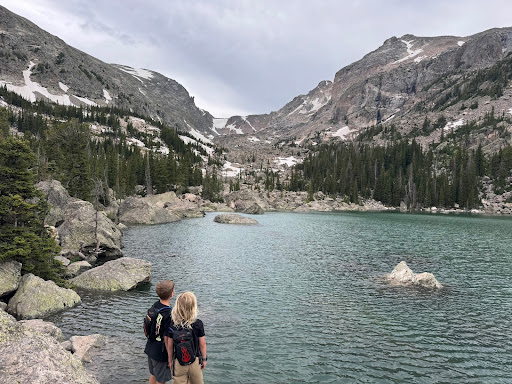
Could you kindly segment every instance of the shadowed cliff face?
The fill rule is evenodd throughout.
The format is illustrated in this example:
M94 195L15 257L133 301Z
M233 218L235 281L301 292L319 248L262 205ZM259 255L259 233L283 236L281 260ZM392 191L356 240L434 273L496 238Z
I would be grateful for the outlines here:
M156 72L131 68L126 66L107 64L68 45L62 40L48 33L29 21L0 6L0 84L4 85L30 100L43 99L66 105L86 106L95 104L102 106L110 105L132 111L150 117L156 121L162 121L172 126L176 125L183 130L197 129L203 131L209 131L213 120L210 114L197 108L193 99L181 84Z

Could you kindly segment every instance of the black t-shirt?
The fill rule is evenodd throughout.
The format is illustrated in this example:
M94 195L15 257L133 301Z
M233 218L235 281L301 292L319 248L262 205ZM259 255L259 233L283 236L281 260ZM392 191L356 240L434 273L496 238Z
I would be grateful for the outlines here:
M196 356L200 356L199 344L198 343L198 338L201 337L205 336L204 327L203 322L199 319L198 319L191 325L193 331L195 335L195 348L197 352ZM176 327L171 318L170 323L168 330L166 334L168 337L172 338L172 329L176 329Z
M146 344L145 351L144 351L148 356L157 361L168 361L168 356L167 351L165 347L164 341L162 336L162 341L153 341L148 339ZM163 328L163 336L165 336L166 334L165 330L169 328L171 321L171 310L163 310L163 319L161 325L162 330ZM153 305L157 310L166 307L160 301L156 301Z

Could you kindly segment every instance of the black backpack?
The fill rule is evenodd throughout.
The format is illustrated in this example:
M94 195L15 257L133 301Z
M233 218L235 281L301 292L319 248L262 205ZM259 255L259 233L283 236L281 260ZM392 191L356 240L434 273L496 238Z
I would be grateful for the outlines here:
M172 332L174 346L174 350L175 356L180 364L180 365L185 366L194 363L197 354L197 350L196 345L197 345L196 338L194 331L190 328L169 328Z
M147 338L152 341L162 341L162 337L164 329L161 327L163 319L169 315L171 311L171 307L165 306L157 310L153 305L147 312L146 317L145 315L143 325L144 329L144 333Z

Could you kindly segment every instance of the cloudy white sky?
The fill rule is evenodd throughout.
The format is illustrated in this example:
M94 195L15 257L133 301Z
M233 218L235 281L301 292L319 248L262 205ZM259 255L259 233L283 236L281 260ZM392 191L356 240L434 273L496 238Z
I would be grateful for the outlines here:
M0 4L29 20L73 46L104 61L154 70L176 80L185 86L200 107L219 117L265 113L278 109L298 95L306 93L323 80L332 80L338 70L377 48L388 38L410 33L419 36L458 35L467 36L494 27L512 26L512 1L508 0L385 0L251 0L65 0L0 0Z

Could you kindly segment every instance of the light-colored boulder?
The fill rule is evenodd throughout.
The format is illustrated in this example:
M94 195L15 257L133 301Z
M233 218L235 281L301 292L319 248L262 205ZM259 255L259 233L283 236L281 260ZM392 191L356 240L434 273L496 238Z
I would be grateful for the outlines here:
M408 267L405 261L401 261L393 270L390 274L386 275L387 280L393 285L414 286L431 289L439 289L443 287L437 280L432 273L424 272L425 273L416 274Z
M129 197L122 201L119 207L119 221L125 224L157 224L173 222L180 220L180 216L170 210L166 209L164 200L160 200L151 195L147 197Z
M416 280L415 284L423 287L433 289L437 289L442 288L442 286L437 280L433 274L428 272L424 272L416 275Z
M21 319L31 319L44 317L67 308L73 307L81 302L79 295L74 290L59 287L52 281L46 281L32 274L27 274L22 277L19 288L14 296L8 301L7 312Z
M45 321L40 319L33 319L29 320L21 320L19 323L25 327L25 329L29 329L33 333L49 335L50 336L58 341L63 341L64 339L63 334L60 328L55 325L54 323Z
M59 255L54 257L55 259L56 260L60 262L63 266L68 266L70 264L70 260L63 256Z
M144 197L130 197L122 201L119 207L119 221L125 224L158 224L178 221L184 218L194 218L203 217L204 213L198 205L198 198L191 194L186 198L178 198L174 192L169 192L161 194L151 195Z
M80 360L64 349L60 342L52 336L33 327L33 324L25 325L21 322L17 322L13 317L5 312L0 311L0 383L31 383L36 384L59 383L86 384L96 384L100 383L85 370Z
M90 263L84 260L76 262L75 262L68 265L66 271L66 275L72 277L73 277L91 268L92 267Z
M122 233L113 222L109 219L104 211L96 211L91 203L70 196L61 183L55 180L39 182L36 186L47 195L49 203L51 207L50 211L46 218L46 222L50 225L56 228L61 247L66 249L88 253L95 252L97 248L100 254L110 257L122 256Z
M0 310L5 311L6 311L7 307L7 303L2 301L1 303L0 301Z
M214 221L218 223L227 224L241 224L245 225L258 224L258 221L254 219L246 217L236 214L222 214L215 216Z
M127 291L135 288L140 285L151 281L152 271L151 263L149 261L125 257L119 259L110 261L98 267L91 269L72 279L70 281L78 287L91 290L116 291Z
M71 342L71 350L76 358L77 356L81 361L86 362L91 362L91 354L93 354L95 349L101 349L105 344L105 336L98 334L92 334L94 335L82 336L72 336L69 341Z
M17 290L21 279L21 274L22 264L16 261L9 261L0 264L0 297L7 295Z
M110 257L122 256L122 233L118 228L107 216L105 212L101 211L96 211L91 203L76 199L71 199L67 204L65 210L65 220L58 228L62 248L89 253L95 252L97 248L100 254Z

